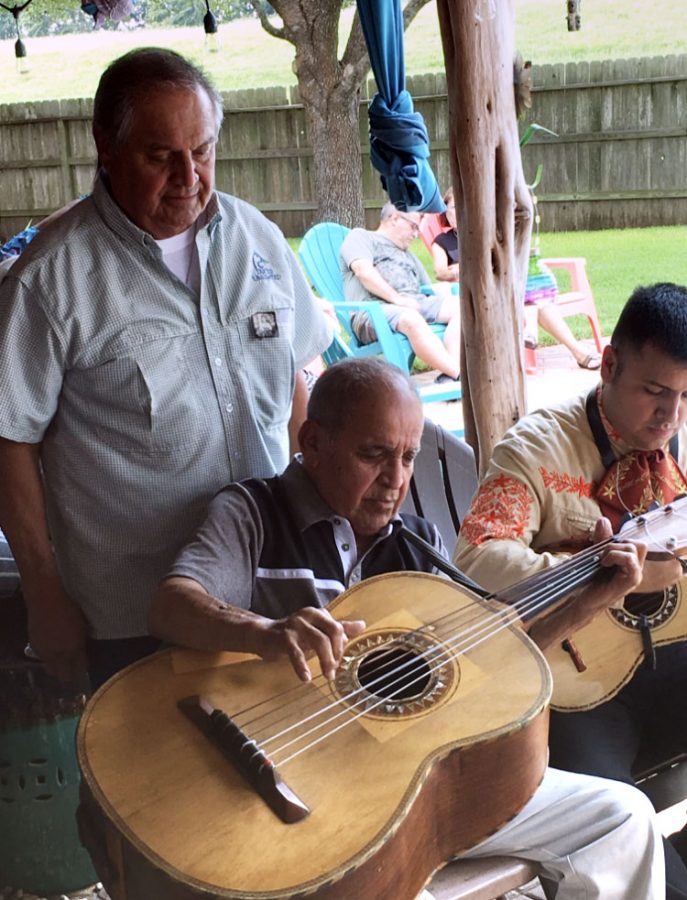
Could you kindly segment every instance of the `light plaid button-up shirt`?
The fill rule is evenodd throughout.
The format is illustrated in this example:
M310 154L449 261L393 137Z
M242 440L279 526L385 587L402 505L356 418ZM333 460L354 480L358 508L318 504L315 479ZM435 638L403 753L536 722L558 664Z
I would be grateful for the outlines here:
M153 238L135 226L119 209L100 180L91 195L38 237L9 271L0 288L0 435L13 441L41 443L49 526L65 588L86 613L94 637L118 638L145 634L149 596L184 542L202 520L209 500L226 483L250 476L268 477L282 470L288 461L287 426L296 371L327 347L331 335L295 259L278 229L250 205L227 195L215 194L207 209L207 222L196 234L202 279L199 297L169 271Z

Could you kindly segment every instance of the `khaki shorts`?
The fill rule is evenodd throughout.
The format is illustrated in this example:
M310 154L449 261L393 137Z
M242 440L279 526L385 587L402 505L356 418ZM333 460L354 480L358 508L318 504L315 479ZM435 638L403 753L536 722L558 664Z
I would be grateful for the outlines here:
M352 315L351 323L352 329L361 343L366 344L373 342L378 339L367 312L357 312ZM427 296L421 295L417 297L419 304L418 310L426 321L431 324L436 321L445 298L435 295ZM382 301L380 303L381 309L392 330L396 331L397 322L406 308Z

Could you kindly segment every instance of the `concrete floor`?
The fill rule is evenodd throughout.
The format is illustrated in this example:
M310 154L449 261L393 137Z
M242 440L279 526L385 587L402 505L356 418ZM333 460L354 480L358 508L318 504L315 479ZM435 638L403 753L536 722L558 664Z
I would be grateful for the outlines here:
M526 398L527 410L530 411L588 391L599 379L599 372L579 368L570 353L560 345L554 345L536 349L537 369L536 374L526 374ZM425 404L425 415L448 430L455 432L463 429L462 402L449 402L440 402ZM412 377L418 385L431 384L437 372L427 372ZM583 343L589 345L590 352L596 349L592 340Z

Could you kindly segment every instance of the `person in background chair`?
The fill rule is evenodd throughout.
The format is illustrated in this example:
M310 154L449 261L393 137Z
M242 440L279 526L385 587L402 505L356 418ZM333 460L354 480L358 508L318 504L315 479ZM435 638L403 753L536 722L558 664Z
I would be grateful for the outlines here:
M461 528L455 562L490 591L496 591L558 563L572 551L589 545L600 513L610 519L616 532L626 518L646 511L653 503L662 506L687 491L687 287L664 283L636 289L624 307L603 356L600 384L587 395L524 416L497 445L486 473ZM656 667L642 664L612 698L584 712L552 712L550 728L551 763L560 768L632 782L632 770L641 742L687 751L687 644L684 639L656 648ZM685 561L675 557L665 561L646 561L639 592L662 594L684 576ZM673 837L683 856L666 842L668 898L687 898L686 829Z
M281 475L267 480L253 479L229 486L216 495L197 534L181 551L153 598L149 619L150 632L167 641L196 649L249 651L268 659L287 654L298 678L311 679L306 654L315 652L326 677L332 678L348 640L365 628L362 621L337 622L324 607L344 589L374 574L401 570L434 572L433 561L403 536L402 524L442 553L443 548L435 525L414 516L398 515L409 486L423 431L422 406L408 376L378 358L349 359L327 369L315 383L299 438L302 452ZM514 855L540 861L548 896L560 900L629 900L663 900L664 883L660 836L647 799L632 786L548 769L541 785L522 811L493 835L463 855L467 857ZM555 619L541 621L533 637L545 646L577 621L584 621L638 583L641 565L635 546L620 543L604 557L615 574L596 591L586 590Z
M460 252L453 187L451 187L443 194L443 200L446 206L445 212L439 215L440 225L445 226L447 230L442 231L436 235L430 249L436 277L440 281L459 282Z
M340 249L341 268L346 300L353 301L382 300L382 310L392 329L406 335L418 359L440 372L436 382L457 381L460 373L460 309L458 296L445 296L422 293L423 286L430 288L430 280L420 261L408 248L418 233L422 214L397 210L390 202L381 209L379 226L374 232L355 227L346 237ZM367 312L361 311L352 315L352 327L362 344L377 340ZM428 326L435 322L447 324L443 340Z
M576 339L551 297L543 301L529 301L526 294L524 311L525 327L525 345L532 348L537 346L537 327L539 326L570 351L580 368L598 369L601 364L601 355L595 352L590 353L584 344ZM443 217L449 229L436 235L431 248L432 258L437 279L441 281L458 282L459 278L460 253L454 195L452 186L446 192L443 197L446 207ZM555 278L551 275L551 283L555 286Z

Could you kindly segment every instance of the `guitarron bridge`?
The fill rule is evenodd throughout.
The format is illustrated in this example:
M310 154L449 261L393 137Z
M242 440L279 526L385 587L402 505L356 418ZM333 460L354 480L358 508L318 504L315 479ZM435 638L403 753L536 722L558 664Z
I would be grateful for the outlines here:
M296 823L309 815L310 810L282 780L276 768L264 753L231 719L223 710L216 708L203 696L193 695L178 701L178 707L223 753L251 786L263 799L274 813L286 824Z

